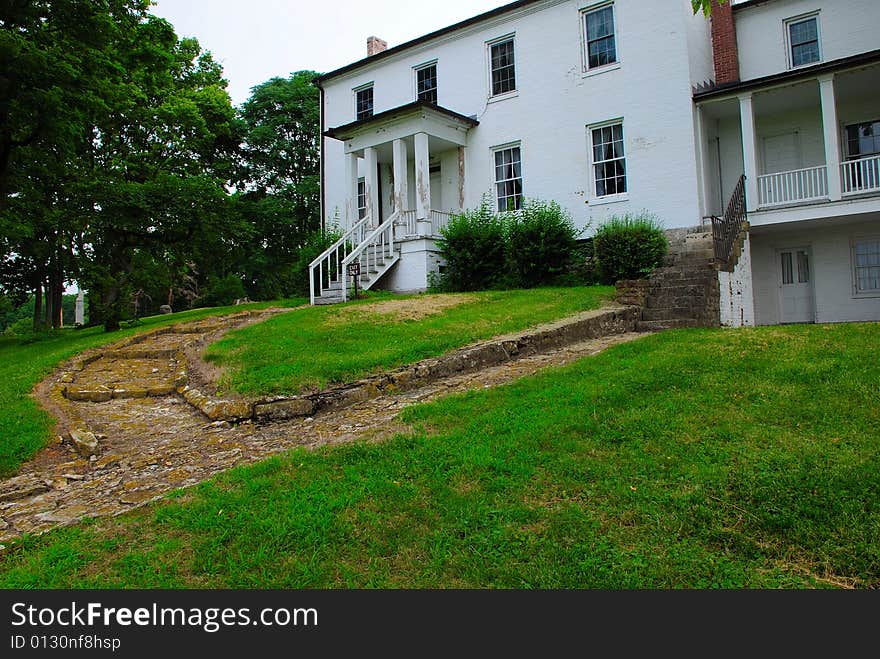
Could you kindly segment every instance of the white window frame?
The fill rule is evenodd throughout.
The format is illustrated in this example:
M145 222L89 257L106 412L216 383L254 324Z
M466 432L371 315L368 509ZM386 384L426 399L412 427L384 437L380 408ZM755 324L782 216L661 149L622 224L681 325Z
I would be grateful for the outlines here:
M361 121L369 118L368 116L363 119L359 119L358 104L358 94L368 89L373 89L373 106L371 112L371 116L375 115L375 91L374 82L371 82L361 85L352 89L352 101L355 121Z
M523 151L521 141L516 141L494 146L490 149L491 155L491 169L493 176L493 190L494 208L496 213L503 212L498 210L499 205L498 184L502 182L512 181L517 179L505 179L502 181L497 181L496 170L496 154L503 151L516 148L519 149L520 177L519 175L520 187L520 208L525 198L525 187L524 183L525 179L523 165Z
M413 99L417 101L419 100L418 96L419 92L418 83L418 75L420 71L427 69L431 67L435 67L435 73L437 86L436 87L437 103L439 106L439 73L438 60L436 59L418 65L413 67L413 74L412 78L413 82Z
M494 102L518 96L521 82L518 75L518 49L516 41L516 35L514 31L486 42L485 46L486 54L486 62L488 102ZM509 41L513 43L513 62L515 85L515 89L495 95L493 95L493 90L492 47Z
M625 122L623 116L610 120L586 125L586 133L588 153L590 189L587 197L590 204L597 205L629 200L630 186L630 172L626 147L626 135ZM598 196L596 190L596 163L593 158L594 149L593 136L593 131L615 125L620 125L624 151L623 157L626 185L626 192Z
M880 235L875 235L871 236L860 236L851 238L850 245L852 284L853 298L876 298L880 297L880 289L875 289L863 291L859 291L858 286L857 266L856 255L856 248L859 243L877 242L880 243Z
M823 54L820 15L820 11L818 10L783 20L784 37L784 41L786 49L786 60L789 70L804 68L822 63L824 61ZM808 20L815 20L816 24L817 42L819 57L817 61L795 66L793 59L793 45L791 42L791 34L790 27L795 24L807 21Z
M618 69L621 65L620 36L617 11L614 0L603 0L580 6L579 11L582 64L582 69L584 77L590 76ZM589 53L588 49L589 43L587 27L587 15L611 6L614 24L615 62L610 63L590 68L589 63Z
M357 197L356 201L357 209L357 219L360 220L366 217L368 204L366 189L366 181L365 177L359 177L357 184Z

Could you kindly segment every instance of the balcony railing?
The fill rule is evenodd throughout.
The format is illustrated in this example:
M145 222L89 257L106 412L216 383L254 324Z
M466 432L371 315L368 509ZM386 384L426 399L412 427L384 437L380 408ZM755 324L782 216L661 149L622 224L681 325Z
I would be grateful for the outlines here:
M447 212L433 210L431 211L432 233L435 237L440 235L440 230L446 227L450 218L450 214Z
M880 155L843 162L841 164L842 194L855 194L880 191Z
M760 207L773 206L806 202L824 199L828 198L827 170L826 165L758 176L758 201Z
M417 219L417 212L414 210L405 210L400 212L398 221L396 235L400 238L404 238L416 236L418 235Z

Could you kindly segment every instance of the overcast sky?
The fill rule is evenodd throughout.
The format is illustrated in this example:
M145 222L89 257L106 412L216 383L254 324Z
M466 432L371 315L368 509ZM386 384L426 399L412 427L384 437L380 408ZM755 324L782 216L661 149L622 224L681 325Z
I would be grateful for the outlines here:
M285 77L294 71L309 69L325 72L365 57L367 36L376 35L394 46L424 34L505 4L505 0L443 0L438 2L421 0L310 0L154 0L153 13L166 19L173 24L179 36L193 36L223 65L233 103L237 105L246 100L252 87L276 76Z

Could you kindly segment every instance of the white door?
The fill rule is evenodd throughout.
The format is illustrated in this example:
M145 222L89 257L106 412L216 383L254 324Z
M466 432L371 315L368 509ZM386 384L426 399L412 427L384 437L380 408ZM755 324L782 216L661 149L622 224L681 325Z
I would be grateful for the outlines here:
M763 157L764 173L767 174L797 170L803 168L803 161L801 155L799 136L798 131L779 135L763 137Z
M779 278L780 318L780 323L805 323L814 322L814 309L811 258L809 248L790 248L777 250L777 266Z

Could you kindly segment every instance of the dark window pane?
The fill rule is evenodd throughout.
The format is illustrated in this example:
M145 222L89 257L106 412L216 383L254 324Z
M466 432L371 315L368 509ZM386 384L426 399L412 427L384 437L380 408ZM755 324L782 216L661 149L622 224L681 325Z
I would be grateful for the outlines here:
M805 21L790 24L789 29L790 41L792 52L792 66L801 66L819 61L818 26L817 21L814 17Z
M417 70L417 96L418 100L434 104L437 104L437 73L436 66L433 65Z
M516 90L514 58L514 44L512 40L493 45L491 49L492 89L492 95L496 95L505 93Z
M356 98L357 120L362 120L371 117L373 114L373 88L370 87L365 89L359 90L356 94Z
M793 269L792 256L791 252L783 252L781 255L782 281L783 285L793 284Z
M613 10L611 5L602 9L587 13L585 17L586 24L587 42L588 67L593 68L616 62L616 48L614 32Z

